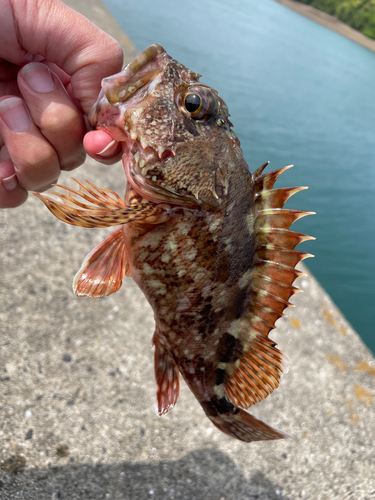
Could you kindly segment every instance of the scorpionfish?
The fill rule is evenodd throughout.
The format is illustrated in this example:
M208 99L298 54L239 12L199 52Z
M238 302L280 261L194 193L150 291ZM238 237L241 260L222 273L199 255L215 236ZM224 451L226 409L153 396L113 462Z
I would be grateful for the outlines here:
M268 335L297 289L291 284L302 273L295 269L296 264L309 255L295 250L296 245L311 237L288 230L292 223L310 212L282 208L290 196L304 188L273 188L275 181L288 167L263 174L267 162L251 174L229 119L228 108L215 90L199 82L200 76L170 57L160 45L153 44L141 53L119 73L103 80L101 93L89 116L92 126L106 131L117 141L121 142L127 187L124 201L114 192L79 182L79 189L64 187L66 194L51 192L60 199L35 193L55 216L67 223L88 228L118 226L113 233L88 254L74 280L74 292L80 296L101 297L119 290L125 276L131 276L143 292L154 311L156 329L153 337L158 414L162 415L171 409L178 399L181 375L213 424L228 435L246 442L284 438L290 436L251 416L245 409L272 393L288 366L289 358L281 353Z

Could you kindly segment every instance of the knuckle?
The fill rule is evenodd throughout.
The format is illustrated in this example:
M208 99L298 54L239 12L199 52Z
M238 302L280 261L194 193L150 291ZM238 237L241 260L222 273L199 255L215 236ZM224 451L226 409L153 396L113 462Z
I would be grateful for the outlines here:
M21 162L24 167L28 169L35 169L44 164L50 164L56 161L56 154L52 147L45 141L37 141L33 144L29 144L29 146L26 157L22 158Z
M117 64L121 67L123 62L123 51L120 45L117 41L113 39L113 47L111 48L111 52L112 56L111 56L116 63Z
M120 44L112 37L108 36L108 39L102 39L102 45L98 53L100 59L101 65L101 69L107 76L117 72L121 70L122 65L123 61L123 51Z
M16 167L18 173L18 177L21 187L28 190L36 190L54 180L59 174L60 170L56 153L50 145L45 141L35 141L32 145L30 142L26 155L21 155L13 156L13 161Z
M83 124L83 120L80 114L74 109L69 106L64 106L64 108L48 113L48 115L42 118L41 127L42 132L48 137L49 135L53 136L57 136L63 133L76 137L77 135L81 137L84 133Z

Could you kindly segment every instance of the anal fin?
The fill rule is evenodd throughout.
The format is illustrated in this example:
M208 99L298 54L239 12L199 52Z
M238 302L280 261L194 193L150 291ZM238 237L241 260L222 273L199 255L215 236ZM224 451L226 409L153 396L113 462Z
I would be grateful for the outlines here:
M153 343L155 346L154 363L155 361L155 377L157 385L157 398L158 414L161 416L173 408L177 401L179 394L180 387L179 376L179 370L172 356L166 348L161 342L156 331L153 338Z
M123 228L119 227L102 242L89 253L85 258L80 269L76 275L73 282L73 289L76 295L80 296L97 297L101 297L109 295L117 291L121 286L128 267L126 259L125 246L123 232Z

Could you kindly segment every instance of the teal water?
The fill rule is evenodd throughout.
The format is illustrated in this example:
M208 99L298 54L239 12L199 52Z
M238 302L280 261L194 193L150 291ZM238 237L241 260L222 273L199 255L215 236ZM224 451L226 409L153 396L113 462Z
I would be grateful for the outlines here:
M193 70L203 75L202 81L216 89L229 106L235 131L240 140L251 171L269 159L273 169L292 163L296 166L281 177L279 185L306 185L310 189L294 196L287 206L317 212L315 216L306 217L294 225L293 229L315 236L317 241L303 243L299 249L315 254L315 258L304 261L370 348L375 354L375 255L375 54L271 0L214 0L181 2L174 0L106 0L107 5L124 29L140 50L155 42L161 43L172 56Z

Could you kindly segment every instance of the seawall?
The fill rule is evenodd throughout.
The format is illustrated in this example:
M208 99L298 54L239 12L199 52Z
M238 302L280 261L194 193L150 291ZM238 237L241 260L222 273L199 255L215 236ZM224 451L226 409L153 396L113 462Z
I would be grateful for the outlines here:
M301 3L295 0L273 0L316 22L338 33L370 50L375 51L375 40L368 37L359 31L344 23L336 17L319 10L309 5Z
M293 361L279 388L266 400L250 409L251 413L292 435L293 439L245 444L227 437L211 425L198 403L183 382L180 398L175 408L161 419L156 415L153 352L150 348L154 325L152 312L138 288L129 278L119 292L104 299L75 298L71 290L71 282L85 255L111 231L89 230L65 225L53 217L36 198L32 198L20 208L0 211L0 463L0 499L49 500L54 499L117 500L170 499L225 500L366 499L375 498L375 360L351 326L313 276L301 277L296 283L304 292L293 297L294 303L271 336ZM68 4L80 11L118 39L124 48L126 61L138 52L100 0L69 0ZM122 165L105 166L88 159L84 166L74 172L75 177L123 194L125 183ZM72 185L70 174L64 173L60 181Z

